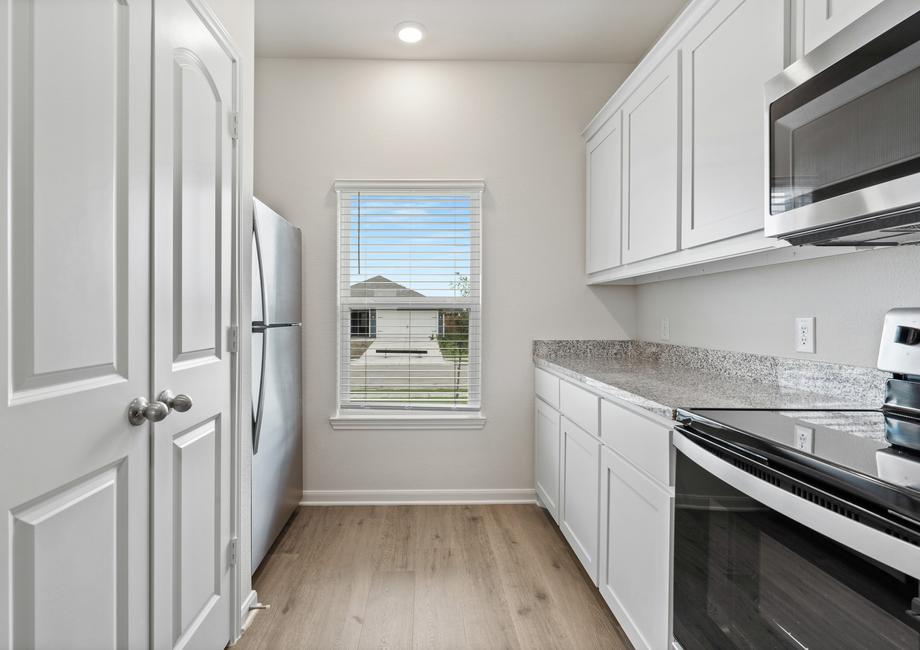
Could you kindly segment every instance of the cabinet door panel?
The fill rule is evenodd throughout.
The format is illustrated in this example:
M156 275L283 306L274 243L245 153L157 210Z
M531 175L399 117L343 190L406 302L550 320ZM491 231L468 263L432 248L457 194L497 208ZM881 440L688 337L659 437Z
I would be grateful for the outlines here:
M798 0L798 9L801 26L801 55L806 54L881 2L881 0Z
M679 93L679 53L675 52L655 70L633 94L623 109L623 129L625 160L623 172L624 186L624 227L623 262L629 263L676 251L678 246L680 162L679 143L680 98Z
M558 509L560 462L560 417L558 412L539 399L535 399L535 488L540 499L554 519L558 522Z
M587 433L563 417L562 425L561 503L560 528L570 545L594 583L597 584L597 559L599 512L598 508L600 441Z
M601 513L599 586L601 593L636 648L668 648L671 643L671 590L673 497L670 491L647 478L611 450L603 448L601 460Z
M683 166L682 247L686 248L762 229L764 216L763 193L764 166L763 87L766 81L783 69L784 3L759 0L723 0L692 30L684 42L682 55L683 109Z
M587 273L596 272L621 265L621 228L622 144L621 113L617 112L607 123L587 144L587 227L586 231Z

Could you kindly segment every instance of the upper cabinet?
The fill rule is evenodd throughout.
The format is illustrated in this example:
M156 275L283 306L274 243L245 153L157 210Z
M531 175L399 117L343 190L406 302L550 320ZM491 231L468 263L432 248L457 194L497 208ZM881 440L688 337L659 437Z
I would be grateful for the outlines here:
M587 164L586 280L590 284L653 281L840 253L853 249L800 249L764 235L766 142L764 84L790 63L878 4L880 0L692 0L585 129Z
M768 0L721 0L687 35L681 44L683 80L682 248L688 248L763 229L764 217L764 82L782 70L784 54L784 3Z
M647 77L626 102L622 110L623 118L624 165L623 176L623 231L622 256L624 263L639 261L678 250L677 222L679 209L680 175L680 77L679 52L674 52Z
M872 8L879 4L882 0L795 0L796 6L798 46L796 50L797 57L806 54Z
M617 112L587 143L586 151L587 197L586 249L587 253L586 270L591 273L619 266L621 262L622 150L621 112Z

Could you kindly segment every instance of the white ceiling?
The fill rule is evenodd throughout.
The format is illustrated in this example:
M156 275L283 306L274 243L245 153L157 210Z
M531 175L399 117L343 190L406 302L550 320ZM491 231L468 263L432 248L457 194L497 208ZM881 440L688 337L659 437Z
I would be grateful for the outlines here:
M488 60L636 63L684 5L686 0L256 0L256 54L265 57ZM419 22L425 26L428 35L420 44L404 45L395 36L394 26L403 21Z

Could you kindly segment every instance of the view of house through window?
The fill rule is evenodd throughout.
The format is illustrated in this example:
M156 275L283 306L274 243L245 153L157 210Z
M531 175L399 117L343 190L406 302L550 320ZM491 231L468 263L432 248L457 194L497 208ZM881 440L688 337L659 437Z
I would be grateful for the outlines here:
M421 187L378 188L376 183L366 189L339 186L339 292L341 345L339 400L340 408L441 409L478 409L480 366L480 187L453 183L443 188Z

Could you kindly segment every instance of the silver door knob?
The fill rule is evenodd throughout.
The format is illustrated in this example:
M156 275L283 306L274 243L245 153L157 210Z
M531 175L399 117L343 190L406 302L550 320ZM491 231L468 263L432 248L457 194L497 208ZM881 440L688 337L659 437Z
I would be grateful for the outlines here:
M193 405L191 397L185 394L174 395L170 390L166 389L159 394L157 400L167 405L170 410L175 410L178 412L185 412L191 409Z
M135 426L141 425L148 421L151 422L157 422L161 421L167 417L170 411L169 407L161 401L149 402L145 397L139 397L132 400L128 407L128 418L130 423Z

